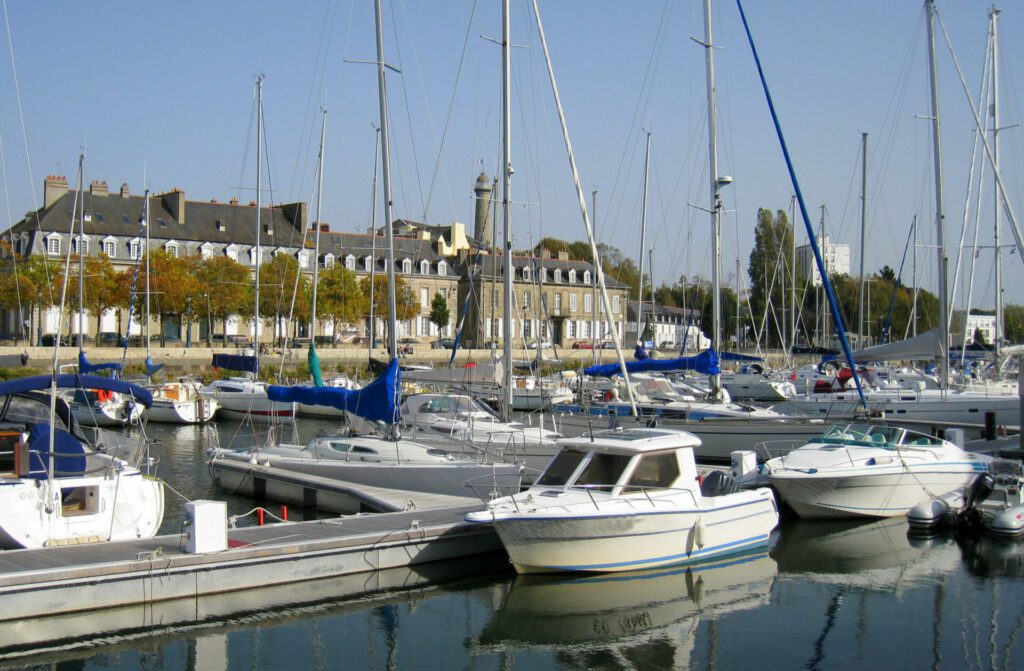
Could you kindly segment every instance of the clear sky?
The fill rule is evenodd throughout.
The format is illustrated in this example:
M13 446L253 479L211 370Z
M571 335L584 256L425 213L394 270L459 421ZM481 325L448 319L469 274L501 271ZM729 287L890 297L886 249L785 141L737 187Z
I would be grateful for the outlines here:
M142 192L143 180L156 193L178 187L194 200L255 198L253 98L255 74L264 73L268 165L264 186L276 202L313 199L320 105L329 108L323 218L335 230L364 230L369 226L377 95L375 67L347 61L375 59L372 0L281 2L38 2L6 0L0 112L10 224L41 203L44 176L57 173L72 179L80 147L87 149L86 177ZM867 268L898 267L915 213L921 220L919 274L927 287L934 288L934 203L930 139L929 114L923 4L916 1L747 1L746 8L815 226L824 203L829 236L850 244L855 275L859 258L861 132L869 133ZM657 282L710 275L708 214L688 205L708 206L704 51L689 38L704 34L701 1L541 0L540 7L588 205L596 189L598 239L638 255L644 129L653 132L648 235ZM444 223L459 219L472 228L472 186L481 169L493 177L500 157L500 48L485 37L501 38L500 0L390 0L384 5L387 60L403 74L389 74L395 216ZM736 180L725 192L724 278L733 283L738 249L745 270L758 207L788 208L792 191L734 1L720 1L714 7L716 75L719 93L720 173ZM546 235L581 240L584 234L530 3L513 0L513 213L515 248L525 248ZM941 31L938 40L948 250L955 263L964 217L974 124ZM981 88L989 3L943 0L937 6L975 99ZM1024 7L1008 2L1001 16L1000 126L1021 124ZM978 246L972 306L993 304L991 171L985 166ZM1002 169L1015 211L1022 213L1023 127L1000 133ZM1018 254L1006 252L1006 301L1024 304L1024 271ZM19 78L24 124L19 119L11 51ZM975 209L972 205L966 244L973 245ZM1004 218L1004 245L1014 242Z

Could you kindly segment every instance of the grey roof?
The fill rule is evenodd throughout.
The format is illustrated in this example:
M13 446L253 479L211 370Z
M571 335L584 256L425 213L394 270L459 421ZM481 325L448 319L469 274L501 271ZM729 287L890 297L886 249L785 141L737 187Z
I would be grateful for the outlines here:
M594 266L590 262L578 260L560 260L556 258L544 258L533 256L521 256L513 255L512 262L515 269L513 277L513 281L537 281L537 273L543 268L548 270L546 285L555 284L553 271L559 269L563 271L561 281L557 284L585 287L582 276L584 271L590 271L593 278ZM503 260L501 256L479 254L475 256L470 256L462 263L461 270L469 270L478 275L503 277ZM605 283L608 288L622 289L626 286L605 273ZM576 283L569 285L568 270L576 270L577 276ZM522 269L526 267L532 268L532 275L528 280L524 280ZM465 276L467 272L461 272Z
M336 259L344 258L351 254L358 259L363 259L367 256L375 255L376 270L383 270L386 257L386 237L379 235L339 232L322 232L320 240L320 255L332 254ZM410 259L414 264L413 274L419 274L419 261L426 260L431 264L431 274L436 274L439 262L445 261L445 276L457 277L457 270L450 262L434 250L430 241L406 237L394 236L394 241L396 265L406 258Z

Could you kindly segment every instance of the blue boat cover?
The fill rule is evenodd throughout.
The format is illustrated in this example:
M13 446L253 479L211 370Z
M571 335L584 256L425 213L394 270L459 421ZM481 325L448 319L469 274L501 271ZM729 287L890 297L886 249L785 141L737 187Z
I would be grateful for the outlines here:
M352 413L369 421L383 421L390 424L397 424L400 418L397 399L400 386L400 371L397 359L392 359L382 374L375 380L362 389L352 390L334 387L284 386L269 386L267 393L270 400L278 402L297 402L305 404L332 407Z
M254 356L222 354L214 354L212 360L212 366L216 368L222 368L230 370L254 373L258 373L258 359Z
M638 361L650 360L650 356L642 344L638 344L635 349L634 354L634 358Z
M719 354L720 361L734 361L757 362L762 362L763 358L755 356L726 351Z
M165 367L164 363L157 364L152 360L151 356L147 356L145 363L145 368L147 377L151 377L155 374L160 371Z
M79 350L79 371L84 374L105 370L112 370L116 371L120 370L120 365L116 362L97 364L91 364L86 357L84 351Z
M147 407L152 407L153 399L150 391L138 385L121 380L99 376L72 374L63 374L56 376L57 388L76 388L105 390L130 395ZM44 391L50 388L52 376L48 375L42 375L21 378L0 382L0 396L33 391Z
M709 349L694 356L660 360L650 359L626 363L626 369L629 373L650 372L667 372L681 370L693 370L706 375L715 375L721 372L719 357L715 350ZM610 377L621 373L621 368L618 363L597 365L586 368L583 372L588 375L595 376Z
M86 461L85 450L81 442L65 431L58 429L54 432L54 477L82 475L86 469ZM30 464L28 478L43 479L48 478L49 456L49 435L51 428L47 422L33 425L29 433L29 458Z

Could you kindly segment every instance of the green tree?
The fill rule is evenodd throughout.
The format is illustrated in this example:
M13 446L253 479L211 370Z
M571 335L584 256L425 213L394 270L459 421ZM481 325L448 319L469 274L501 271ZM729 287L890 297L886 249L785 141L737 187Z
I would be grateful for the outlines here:
M407 286L403 277L395 275L396 306L396 320L401 321L412 319L419 314L419 306L411 288ZM376 318L383 319L386 324L390 314L388 303L388 279L386 274L378 274L373 277L373 292L374 313ZM370 296L370 284L369 277L363 277L362 282L363 291L365 295Z
M15 311L20 305L21 311L20 319L28 321L36 310L37 294L37 285L30 270L30 265L22 255L15 256L11 250L9 241L3 240L0 244L4 253L0 254L0 305L8 306L10 310ZM17 330L18 338L27 335L28 339L32 339L32 334L23 333L23 325L19 324Z
M288 254L277 254L270 261L263 264L260 270L260 309L261 321L272 326L275 341L288 335L284 330L284 321L291 312L293 320L308 320L310 316L311 299L310 282L306 277L300 275L296 258ZM294 295L294 311L291 303Z
M347 269L344 265L337 264L319 274L317 314L332 323L333 330L336 334L338 324L356 324L365 317L368 311L369 302L364 285L360 283L355 273Z
M793 231L785 211L780 209L773 216L770 210L760 207L757 216L754 246L750 256L748 271L750 282L750 305L755 321L765 325L764 334L766 343L780 344L781 330L777 325L783 324L786 318L782 310L786 285L786 267L793 241Z
M206 259L192 260L193 266L198 285L198 294L202 300L200 312L205 314L208 322L207 337L207 345L210 347L214 318L222 321L222 334L226 334L226 322L231 316L240 314L253 281L249 269L229 257L222 255L216 255ZM251 307L251 297L248 303Z
M438 327L440 334L443 334L449 323L450 317L450 311L445 297L440 293L436 293L431 304L430 321Z

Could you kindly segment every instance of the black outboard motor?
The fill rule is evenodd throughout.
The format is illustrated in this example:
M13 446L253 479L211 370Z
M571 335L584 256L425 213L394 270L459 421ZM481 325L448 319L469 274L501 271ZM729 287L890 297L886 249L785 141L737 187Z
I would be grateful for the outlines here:
M974 534L979 533L983 530L984 526L982 515L976 506L992 493L996 483L995 479L991 473L986 472L978 475L966 488L964 494L964 507L957 516L956 527L958 531Z

